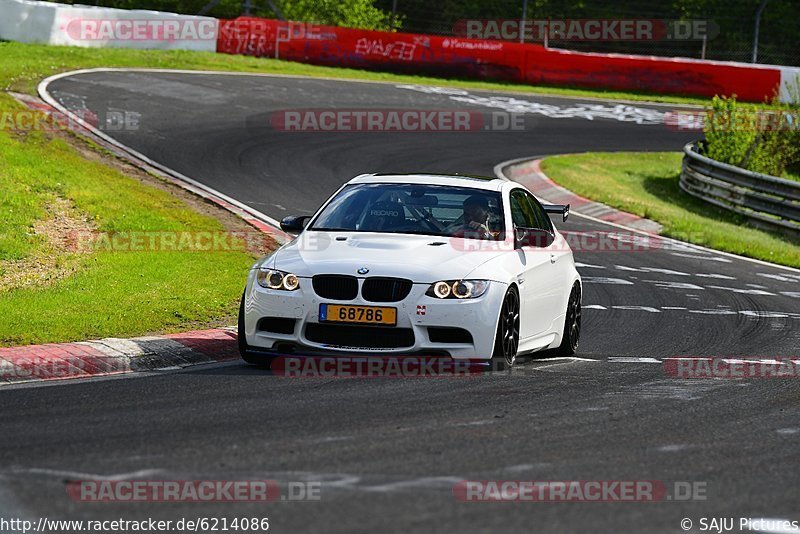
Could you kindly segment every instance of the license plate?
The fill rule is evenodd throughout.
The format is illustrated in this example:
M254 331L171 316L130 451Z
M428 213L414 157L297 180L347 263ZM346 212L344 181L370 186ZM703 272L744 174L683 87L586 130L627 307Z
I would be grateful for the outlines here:
M319 313L319 318L320 322L335 322L365 324L370 324L387 325L392 326L396 325L397 313L396 308L388 307L360 306L325 304L320 304Z

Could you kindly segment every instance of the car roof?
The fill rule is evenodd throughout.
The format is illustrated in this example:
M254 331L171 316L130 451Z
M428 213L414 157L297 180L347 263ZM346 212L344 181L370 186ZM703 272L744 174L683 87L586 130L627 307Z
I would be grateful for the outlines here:
M402 183L432 185L443 185L457 187L463 187L495 191L499 191L506 182L500 179L481 176L466 175L424 174L362 174L347 182L351 184L362 183Z

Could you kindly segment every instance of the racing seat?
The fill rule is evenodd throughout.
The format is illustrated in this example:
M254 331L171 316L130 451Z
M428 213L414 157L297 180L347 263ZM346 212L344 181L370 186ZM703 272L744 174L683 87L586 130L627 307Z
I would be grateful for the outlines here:
M377 202L368 209L360 229L363 231L390 231L402 227L405 223L405 213L402 204L395 202Z

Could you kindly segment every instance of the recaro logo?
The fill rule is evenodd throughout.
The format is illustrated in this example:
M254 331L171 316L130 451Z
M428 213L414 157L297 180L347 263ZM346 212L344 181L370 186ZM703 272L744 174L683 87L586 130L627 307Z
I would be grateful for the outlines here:
M398 211L386 210L371 210L370 213L371 216L389 216L396 217L400 216Z

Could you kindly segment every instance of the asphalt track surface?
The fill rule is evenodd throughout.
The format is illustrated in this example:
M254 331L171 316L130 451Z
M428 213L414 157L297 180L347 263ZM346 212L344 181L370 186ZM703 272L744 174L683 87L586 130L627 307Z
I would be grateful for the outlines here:
M800 427L800 388L795 380L683 380L666 376L661 359L676 356L796 356L800 340L800 304L797 273L702 251L678 248L643 252L575 252L584 281L584 326L579 356L587 360L529 361L512 373L461 379L284 379L237 363L124 378L0 390L0 513L5 517L84 519L269 516L272 532L495 532L508 529L548 532L682 532L680 520L713 517L796 518ZM526 156L594 150L677 150L695 134L599 117L553 118L538 114L526 115L524 131L479 131L467 133L287 133L269 127L272 112L290 109L490 109L450 98L385 84L210 74L96 73L63 78L51 84L50 93L68 106L140 112L140 129L111 134L143 154L274 217L313 211L340 183L361 172L462 172L488 175L500 161ZM102 477L157 480L216 479L265 479L322 482L320 501L237 504L79 503L67 498L66 481ZM634 480L685 481L706 484L706 501L643 503L463 503L453 498L452 485L461 480ZM565 109L583 104L613 106L617 104L524 95L526 101ZM574 215L563 230L614 232L615 228Z

